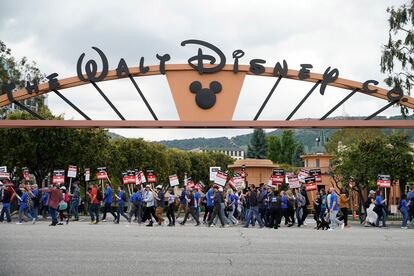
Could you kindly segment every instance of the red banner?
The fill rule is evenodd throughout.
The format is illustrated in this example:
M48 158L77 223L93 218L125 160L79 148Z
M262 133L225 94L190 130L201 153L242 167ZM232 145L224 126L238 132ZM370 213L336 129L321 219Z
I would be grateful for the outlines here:
M317 190L317 184L315 180L315 177L313 176L309 176L311 177L306 177L305 179L306 191L310 191Z
M321 183L322 181L321 174L321 170L319 169L313 169L309 170L309 172L310 176L314 176L315 178L315 182L317 183Z
M99 167L101 168L97 168L97 171L96 176L98 180L106 180L108 179L108 175L106 171L106 167Z
M147 170L147 182L150 183L156 183L157 181L156 176L153 170Z
M285 179L285 173L283 169L273 169L273 173L271 177L272 183L274 185L282 185L284 183Z
M64 184L65 180L65 171L63 170L54 170L53 172L52 183L55 184Z
M378 175L377 181L377 185L381 188L390 188L391 186L391 180L390 175Z

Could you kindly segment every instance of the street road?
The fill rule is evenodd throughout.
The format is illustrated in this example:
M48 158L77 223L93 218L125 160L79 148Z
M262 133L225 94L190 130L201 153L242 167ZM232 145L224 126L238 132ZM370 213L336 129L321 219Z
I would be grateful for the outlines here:
M336 275L412 275L414 267L413 251L414 245L414 229L404 230L394 227L384 229L366 228L356 225L341 231L317 231L310 225L300 229L283 227L279 230L269 229L245 229L239 226L226 228L208 228L204 226L195 227L191 222L183 226L169 227L165 226L147 227L122 223L118 225L108 222L90 226L87 222L74 222L64 226L49 227L47 222L39 222L34 225L0 224L0 275L173 275Z

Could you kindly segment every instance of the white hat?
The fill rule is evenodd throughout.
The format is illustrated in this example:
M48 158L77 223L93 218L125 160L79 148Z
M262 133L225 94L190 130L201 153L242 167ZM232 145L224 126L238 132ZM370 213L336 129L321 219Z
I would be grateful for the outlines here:
M60 189L65 190L67 189L65 188L67 187L63 186L61 187L60 188Z
M157 189L162 189L162 186L161 185L157 185L156 188Z
M219 191L222 192L223 191L223 187L219 187Z

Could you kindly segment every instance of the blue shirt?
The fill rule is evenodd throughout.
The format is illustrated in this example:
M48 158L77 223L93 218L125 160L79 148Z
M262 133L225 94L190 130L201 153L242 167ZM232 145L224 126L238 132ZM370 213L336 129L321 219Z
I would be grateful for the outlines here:
M332 211L338 211L339 209L338 201L338 197L335 193L331 193L330 201L330 205L332 209L334 210ZM333 204L335 201L335 205L334 207ZM333 209L332 207L333 206Z
M213 190L210 188L207 193L206 196L206 202L207 206L214 206L214 202L212 198L211 198L213 195Z
M118 200L118 204L122 204L126 202L123 200L123 199L125 195L125 191L123 190L121 190L118 194L119 199Z
M382 201L382 197L380 196L376 196L375 203L375 205L380 206L382 206L383 205L381 201Z
M195 202L195 207L199 207L200 200L201 196L199 192L196 192L194 196Z
M180 196L180 204L184 204L183 205L187 204L187 201L185 196L186 194L185 190L183 190Z
M33 195L37 198L39 197L39 193L40 193L38 189L36 189L32 191Z
M24 192L21 197L21 201L20 206L22 208L26 208L27 206L27 202L28 194L25 192Z
M111 187L108 186L106 189L106 192L105 203L112 203L112 191Z
M49 193L47 192L43 195L42 200L42 204L46 206L48 201Z
M407 211L407 201L404 199L400 201L400 211L403 212Z
M139 202L139 206L143 205L142 204L142 194L140 192L136 192L135 194L134 192L130 198L130 202L133 204L136 198Z
M288 200L287 196L284 195L283 197L282 195L281 202L282 200L281 204L281 208L283 209L287 209L288 207Z

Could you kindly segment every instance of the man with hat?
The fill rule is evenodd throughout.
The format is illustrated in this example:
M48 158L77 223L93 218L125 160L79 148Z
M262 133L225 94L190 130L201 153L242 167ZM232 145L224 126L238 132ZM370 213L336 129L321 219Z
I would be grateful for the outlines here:
M154 196L150 185L148 183L145 188L144 195L144 199L143 199L145 207L144 215L142 221L145 222L145 220L149 220L149 224L145 226L153 227L153 222L152 218L153 216L157 222L157 218L155 213L154 200Z
M155 193L156 207L157 205L155 213L158 220L158 224L161 225L164 221L163 215L163 211L165 207L165 200L164 196L165 196L164 192L162 190L162 186L157 184Z

